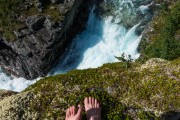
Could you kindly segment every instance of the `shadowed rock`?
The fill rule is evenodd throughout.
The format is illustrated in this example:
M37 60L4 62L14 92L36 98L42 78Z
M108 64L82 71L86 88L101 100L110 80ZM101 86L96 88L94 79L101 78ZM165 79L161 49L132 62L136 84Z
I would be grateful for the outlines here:
M34 79L40 76L45 76L55 64L56 64L68 45L70 44L72 40L78 32L82 31L86 25L88 17L89 11L89 6L92 6L87 1L79 0L54 0L50 2L54 2L58 4L60 9L60 6L64 6L64 10L63 12L60 10L59 13L63 19L58 21L54 21L50 16L46 15L34 15L25 17L19 16L18 20L19 19L25 26L19 29L14 31L16 36L16 40L12 42L7 42L4 38L0 36L0 41L1 45L0 52L0 64L7 72L14 73L14 75L23 77L27 79ZM46 4L42 1L37 1L38 3Z

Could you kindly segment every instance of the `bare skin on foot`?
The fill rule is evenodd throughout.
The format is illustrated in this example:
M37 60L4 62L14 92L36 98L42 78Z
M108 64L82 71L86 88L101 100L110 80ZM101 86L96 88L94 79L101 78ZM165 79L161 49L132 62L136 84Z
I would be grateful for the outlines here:
M92 97L86 97L84 100L85 109L87 120L101 120L101 112L100 103L97 101L98 100Z
M71 107L67 109L66 113L66 117L65 120L81 120L82 114L82 108L79 104L78 106L79 108L76 114L76 111L75 106L71 106Z

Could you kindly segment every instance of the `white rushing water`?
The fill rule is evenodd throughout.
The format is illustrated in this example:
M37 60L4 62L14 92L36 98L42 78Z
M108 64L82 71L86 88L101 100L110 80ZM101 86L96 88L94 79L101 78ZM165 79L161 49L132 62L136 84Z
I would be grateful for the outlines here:
M127 55L131 55L132 58L135 59L139 57L139 53L136 50L141 38L142 37L135 34L135 31L138 25L136 25L130 29L126 29L123 25L119 24L113 23L113 17L111 16L107 17L104 21L97 18L95 16L92 9L90 14L89 21L88 19L87 29L77 36L74 40L72 44L63 57L60 61L56 68L54 68L51 72L51 74L56 74L63 73L70 70L74 69L78 69L95 68L107 63L117 62L118 60L114 57L119 56L121 56L122 53L125 53Z
M117 16L113 17L114 16L108 16L104 19L100 19L95 16L92 9L89 18L88 23L85 30L83 32L76 36L71 45L67 50L65 54L60 60L59 64L49 73L49 75L53 75L67 72L68 71L74 69L78 69L95 68L107 63L117 62L118 60L114 57L118 56L121 56L122 53L125 53L127 55L131 55L132 58L135 59L139 57L139 53L137 52L137 48L141 38L141 35L137 35L135 32L136 29L140 23L140 22L132 27L133 28L128 29L122 24L121 23L117 24L117 21L121 21L122 14L120 14L124 6L123 7L114 12L116 12ZM38 80L30 81L26 80L22 78L17 78L13 76L5 74L0 68L0 89L4 89L17 91L21 91L23 90L30 85L36 82ZM125 1L127 0L115 0L118 1L120 5L124 5L129 6L129 2L131 7L127 12L127 16L129 11L129 17L135 10L131 0ZM144 7L140 7L141 11L143 11Z
M29 86L30 85L36 82L36 80L30 81L23 78L17 78L11 75L6 74L0 67L0 89L4 89L9 90L18 91L18 92L23 90Z

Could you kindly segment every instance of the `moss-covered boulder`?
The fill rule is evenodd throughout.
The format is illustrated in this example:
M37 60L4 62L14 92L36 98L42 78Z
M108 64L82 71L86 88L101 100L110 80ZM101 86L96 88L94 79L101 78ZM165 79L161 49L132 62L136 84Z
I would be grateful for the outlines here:
M83 99L88 96L93 96L98 99L101 103L103 113L102 118L105 120L109 120L142 119L140 120L149 119L161 119L178 118L180 110L180 58L173 61L167 61L160 59L151 59L142 65L137 62L130 64L128 68L126 67L125 63L119 63L107 64L101 67L96 69L78 70L71 71L66 74L59 75L45 78L39 81L35 84L31 86L24 91L16 95L11 96L0 100L0 118L3 119L53 119L51 120L58 119L63 120L65 116L65 111L69 106L73 105L77 105L79 103L83 103Z

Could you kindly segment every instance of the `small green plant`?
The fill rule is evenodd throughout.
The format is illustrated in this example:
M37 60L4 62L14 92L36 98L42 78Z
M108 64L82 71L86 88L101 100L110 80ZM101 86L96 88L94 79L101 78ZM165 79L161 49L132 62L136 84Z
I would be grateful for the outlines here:
M125 65L126 69L128 69L130 67L131 63L133 60L131 57L131 55L128 55L128 58L125 57L125 53L122 53L121 57L114 57L116 58L120 61L122 61Z

